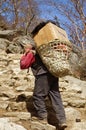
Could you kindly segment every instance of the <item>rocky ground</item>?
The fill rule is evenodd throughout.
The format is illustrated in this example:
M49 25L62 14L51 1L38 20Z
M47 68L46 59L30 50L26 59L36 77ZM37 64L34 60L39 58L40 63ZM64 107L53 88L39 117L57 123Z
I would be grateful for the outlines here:
M46 103L48 114L48 123L49 124L45 125L39 122L35 122L31 120L31 116L35 114L36 114L35 110L32 103L32 97L34 86L34 77L30 69L28 74L27 71L28 70L20 70L20 58L22 54L20 54L18 53L19 49L15 51L17 52L15 53L8 53L11 49L11 48L7 50L7 45L8 45L13 42L8 41L10 40L0 38L0 43L0 130L56 130L57 120L56 120L54 112L48 99L47 97L46 102ZM67 118L67 122L68 126L66 130L86 130L86 81L75 78L71 76L65 76L67 77L60 78L60 83L59 81L60 89L60 90Z

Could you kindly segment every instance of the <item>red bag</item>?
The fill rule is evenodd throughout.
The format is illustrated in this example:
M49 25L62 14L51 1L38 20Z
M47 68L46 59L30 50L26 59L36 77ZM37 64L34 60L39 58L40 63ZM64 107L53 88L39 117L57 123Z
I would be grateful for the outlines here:
M31 51L30 53L26 53L28 54L22 56L20 60L20 68L23 69L28 69L35 61L35 57L33 53Z

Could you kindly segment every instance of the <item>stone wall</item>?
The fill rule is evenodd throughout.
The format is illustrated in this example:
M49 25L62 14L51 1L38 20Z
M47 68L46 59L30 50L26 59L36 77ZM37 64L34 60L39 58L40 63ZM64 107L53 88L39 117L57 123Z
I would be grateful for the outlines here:
M49 124L45 125L41 123L37 122L33 122L31 119L31 114L32 116L35 112L32 101L32 97L34 86L34 81L35 79L32 73L31 68L27 74L27 70L20 70L20 58L22 54L21 54L23 50L22 45L18 44L18 45L13 43L15 43L14 41L16 40L10 41L4 38L0 38L0 117L1 115L0 122L0 130L9 130L7 129L14 130L56 130L56 126L57 122L55 118L55 114L47 97L46 102L49 114L48 121ZM60 83L59 81L60 86L60 90L62 98L66 113L68 126L66 130L86 130L86 82L85 80L83 81L79 79L75 78L71 76L65 76L67 77L60 78ZM7 52L7 48L12 44L13 45L14 51L12 49L8 49L12 51L8 51ZM17 50L14 48L18 48Z

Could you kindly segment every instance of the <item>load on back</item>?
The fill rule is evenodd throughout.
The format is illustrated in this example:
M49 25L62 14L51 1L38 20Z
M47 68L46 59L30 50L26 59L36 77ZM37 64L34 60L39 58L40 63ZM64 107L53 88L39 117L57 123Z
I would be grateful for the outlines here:
M73 46L71 42L69 41L66 31L61 28L57 26L53 23L52 22L48 22L41 28L37 30L39 31L36 31L36 32L33 36L36 46L36 48L43 62L47 68L50 72L51 73L55 76L58 77L60 77L68 75L73 75L77 76L78 70L80 68L78 68L75 70L72 65L75 64L73 65L77 64L77 60L76 59L73 63L72 61L74 56L75 58L75 54L73 53L78 53L73 51ZM78 56L77 57L78 59Z

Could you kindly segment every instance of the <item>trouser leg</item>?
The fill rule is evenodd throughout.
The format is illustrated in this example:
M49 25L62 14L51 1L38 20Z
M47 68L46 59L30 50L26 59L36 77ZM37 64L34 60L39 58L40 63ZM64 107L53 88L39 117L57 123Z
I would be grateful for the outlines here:
M59 92L52 91L51 90L49 94L52 102L52 104L53 108L56 114L57 120L58 118L59 123L63 123L66 122L65 114L62 102L61 97Z
M42 75L37 77L36 76L35 85L33 96L33 100L34 106L37 112L38 116L42 118L46 118L47 116L47 112L45 102L45 98L48 94L49 89L48 85L49 87L47 80L47 76L46 75Z
M51 83L50 91L49 92L49 96L51 100L53 108L56 114L56 118L58 119L59 124L62 123L66 122L66 118L64 108L62 102L61 96L59 90L58 78L52 77L53 83L52 85Z

